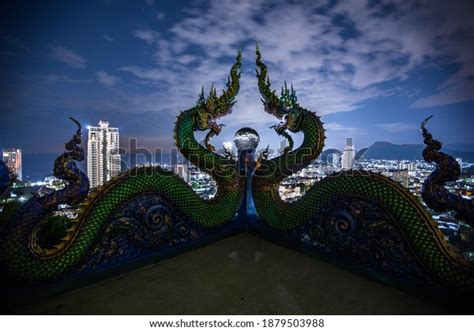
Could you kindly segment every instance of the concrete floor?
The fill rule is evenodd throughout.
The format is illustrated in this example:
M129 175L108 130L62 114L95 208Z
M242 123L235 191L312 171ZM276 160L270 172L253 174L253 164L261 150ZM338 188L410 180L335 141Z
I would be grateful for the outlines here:
M292 250L281 247L249 234L241 234L138 270L97 284L54 297L15 312L25 314L438 314L447 313L444 308L391 288Z

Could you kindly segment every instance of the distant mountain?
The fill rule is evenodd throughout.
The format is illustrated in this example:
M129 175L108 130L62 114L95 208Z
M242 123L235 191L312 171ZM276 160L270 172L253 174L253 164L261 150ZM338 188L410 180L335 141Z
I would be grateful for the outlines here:
M368 148L363 148L358 151L357 152L355 156L355 160L358 160L364 158L366 151L367 153Z
M421 144L405 144L399 145L386 142L376 142L367 149L362 158L369 159L404 160L418 160L422 159L422 152L425 146ZM474 162L474 152L470 151L458 150L443 147L442 151L457 158L461 158L465 161L470 162Z

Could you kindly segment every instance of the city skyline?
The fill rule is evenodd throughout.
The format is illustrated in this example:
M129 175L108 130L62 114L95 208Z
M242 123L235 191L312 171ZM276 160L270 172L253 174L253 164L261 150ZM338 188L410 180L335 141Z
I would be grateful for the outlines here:
M179 112L194 105L203 84L207 92L212 83L222 89L237 50L242 47L243 55L241 87L233 113L219 122L227 125L212 143L218 148L243 126L252 126L261 136L260 147L278 148L281 138L269 127L278 122L263 111L255 78L255 42L259 43L263 57L268 65L272 87L278 91L285 80L294 85L301 105L322 115L327 131L326 148L334 147L342 150L345 137L353 137L361 148L377 141L422 144L418 125L428 114L435 114L429 125L434 135L445 143L463 143L473 147L472 85L473 61L468 45L473 42L469 2L459 2L456 7L441 2L399 1L390 3L327 1L318 2L244 2L237 4L226 2L179 1L165 4L155 1L129 3L111 2L28 3L19 1L5 4L0 25L0 59L4 76L0 109L0 148L15 146L27 153L60 153L71 130L68 124L68 116L76 117L85 127L106 118L120 129L124 148L130 138L136 138L139 147L171 149L174 145L172 135L175 117ZM295 145L302 137L295 136Z

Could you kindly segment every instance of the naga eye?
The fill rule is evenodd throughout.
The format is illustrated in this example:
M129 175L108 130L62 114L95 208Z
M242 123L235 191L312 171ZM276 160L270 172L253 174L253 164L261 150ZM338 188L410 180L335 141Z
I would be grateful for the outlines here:
M289 113L291 109L292 108L288 105L284 105L281 107L281 111L284 113Z

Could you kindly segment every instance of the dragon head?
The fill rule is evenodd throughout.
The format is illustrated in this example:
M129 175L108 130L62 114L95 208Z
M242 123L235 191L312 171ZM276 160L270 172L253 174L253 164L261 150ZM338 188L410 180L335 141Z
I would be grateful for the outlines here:
M74 122L77 126L77 128L76 132L71 140L65 144L65 146L66 150L71 152L71 155L74 160L80 161L84 160L85 154L84 155L84 150L81 146L82 140L82 128L80 122L75 119L71 117L70 116L70 120Z
M256 71L260 93L261 93L265 111L271 114L281 120L279 124L272 126L278 134L282 134L286 129L292 132L296 132L300 131L300 125L301 125L303 112L297 101L296 93L292 85L289 90L285 81L280 97L277 96L275 90L271 90L271 84L267 74L268 70L266 65L261 60L261 55L258 46L256 48L256 65L261 69Z
M432 134L430 133L426 127L427 122L434 116L432 115L429 116L423 120L420 126L424 140L425 145L430 149L437 152L441 150L442 146L441 142L433 138Z
M204 87L200 95L197 103L196 122L196 129L201 131L210 130L216 135L219 134L223 125L216 124L217 119L231 112L231 108L235 101L233 101L226 103L221 103L217 95L216 90L213 85L210 90L209 95L205 98L204 91Z
M212 85L208 96L206 97L203 88L196 105L195 122L195 129L202 131L210 130L209 135L217 135L220 133L223 126L222 124L217 124L216 120L221 117L230 113L235 102L235 97L239 91L240 83L239 85L241 61L241 51L239 51L237 55L236 60L230 71L230 75L227 82L227 89L223 91L222 95L218 96L215 87Z

